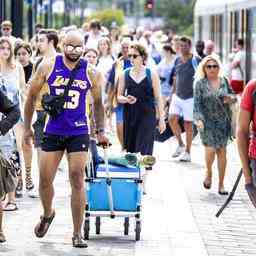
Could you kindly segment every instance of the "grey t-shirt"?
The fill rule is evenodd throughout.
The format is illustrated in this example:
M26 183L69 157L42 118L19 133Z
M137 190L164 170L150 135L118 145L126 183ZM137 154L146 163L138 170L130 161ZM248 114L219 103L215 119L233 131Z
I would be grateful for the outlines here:
M193 98L193 83L194 79L195 69L192 64L192 58L191 58L185 63L182 62L181 58L177 58L175 66L176 86L176 95L180 98L185 100L186 99ZM201 60L199 59L195 57L198 64Z

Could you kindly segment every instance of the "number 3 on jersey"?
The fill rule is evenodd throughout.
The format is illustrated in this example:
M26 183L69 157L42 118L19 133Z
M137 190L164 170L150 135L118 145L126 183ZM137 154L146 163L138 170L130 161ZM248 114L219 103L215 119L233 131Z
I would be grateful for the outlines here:
M64 107L66 109L76 109L78 107L79 103L79 99L80 95L79 91L73 90L69 90L68 92L68 96L71 97L71 101L67 102L65 102ZM56 94L59 95L63 93L64 93L64 89L56 89Z

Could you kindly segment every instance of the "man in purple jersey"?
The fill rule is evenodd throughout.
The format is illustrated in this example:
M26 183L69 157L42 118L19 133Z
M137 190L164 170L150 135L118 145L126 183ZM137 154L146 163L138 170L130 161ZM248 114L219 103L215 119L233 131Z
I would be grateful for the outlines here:
M75 31L70 31L66 36L64 42L64 54L56 57L44 59L37 70L30 82L30 88L25 106L25 128L24 137L25 143L30 143L34 135L31 126L31 122L36 98L44 83L47 82L50 95L57 95L63 93L68 81L72 69L80 62L80 65L76 74L73 82L69 88L68 95L65 100L64 110L57 118L47 117L42 145L42 155L40 161L40 176L39 183L40 197L44 212L34 230L37 237L43 237L46 233L55 215L55 211L52 206L54 191L53 182L57 168L66 149L67 154L71 187L72 191L71 198L71 205L73 221L73 236L72 241L74 247L87 247L86 242L82 239L81 230L85 205L84 176L89 140L87 119L85 110L86 108L86 95L89 88L93 97L95 118L98 140L101 143L108 143L108 139L104 136L104 111L101 96L101 86L96 82L99 74L85 61L81 57L83 53L83 39L79 32Z

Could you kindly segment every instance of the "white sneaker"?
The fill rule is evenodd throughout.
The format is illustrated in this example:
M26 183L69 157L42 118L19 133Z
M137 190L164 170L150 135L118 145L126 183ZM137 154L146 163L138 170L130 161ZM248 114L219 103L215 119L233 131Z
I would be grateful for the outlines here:
M188 152L184 152L180 158L179 161L184 162L191 162L191 157L189 153Z
M181 153L183 153L185 149L185 147L183 146L178 145L175 151L172 155L173 158L177 157L181 155Z
M28 197L33 198L39 198L39 193L37 189L33 188L29 190L27 190L27 193Z

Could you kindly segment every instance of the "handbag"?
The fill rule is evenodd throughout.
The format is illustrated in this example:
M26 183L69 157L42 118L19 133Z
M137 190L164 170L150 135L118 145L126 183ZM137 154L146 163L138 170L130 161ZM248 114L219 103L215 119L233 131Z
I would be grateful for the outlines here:
M13 159L7 160L0 152L0 198L2 198L7 193L15 191L16 186L17 182L18 171L12 160Z
M217 96L216 98L218 103L221 107L226 117L230 124L230 128L231 132L230 137L231 135L231 140L235 138L236 138L236 129L237 119L238 115L239 105L236 97L236 100L228 105L229 109L228 110L230 111L227 111L223 105L223 104L219 97ZM224 77L225 84L227 88L228 92L228 94L231 94L235 96L232 89L230 88L228 80Z
M174 136L174 134L170 127L168 120L168 118L165 119L166 127L166 128L164 132L162 133L160 133L158 127L156 127L155 132L155 136L154 140L160 142L164 142L170 138ZM184 126L184 121L183 117L180 117L179 120L179 124L181 128L182 134L185 131Z
M56 118L63 112L65 101L65 99L68 95L68 91L70 87L73 82L78 70L79 70L80 66L80 60L76 65L74 69L71 71L70 78L67 85L65 86L64 93L59 95L51 95L47 93L42 96L42 101L41 101L44 111L48 113L52 118Z

